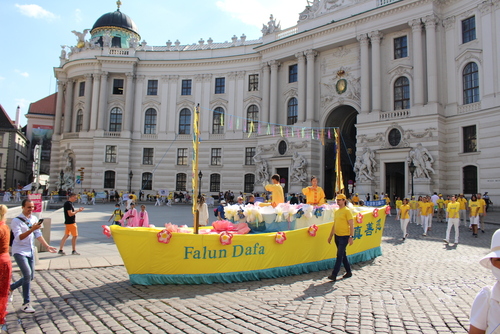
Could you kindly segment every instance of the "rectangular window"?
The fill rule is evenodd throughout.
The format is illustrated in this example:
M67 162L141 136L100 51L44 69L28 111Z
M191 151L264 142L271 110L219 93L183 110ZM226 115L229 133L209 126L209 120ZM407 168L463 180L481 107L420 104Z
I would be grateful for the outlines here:
M298 80L298 65L296 64L289 66L289 83L297 82Z
M188 149L186 148L179 148L177 151L177 165L187 165L188 157Z
M152 148L143 148L143 165L153 165L153 161L154 149Z
M477 136L476 127L477 126L473 125L471 126L463 127L463 152L466 153L473 152L477 152Z
M84 96L85 92L85 82L80 82L79 85L79 97L80 97Z
M220 174L211 174L210 177L210 192L220 192L220 182L221 184Z
M113 82L113 94L116 95L123 95L124 84L124 80L122 79L114 79Z
M193 80L187 79L183 80L182 79L181 95L191 95L192 81Z
M225 78L216 78L215 81L215 94L224 94L225 92Z
M212 148L211 153L211 165L217 166L221 166L222 164L221 159L222 161L222 149L220 148Z
M476 39L476 31L475 16L473 16L469 18L462 21L462 33L463 43L466 43Z
M407 36L401 36L403 37L395 38L394 41L394 59L404 58L408 56L407 40Z
M117 146L111 145L107 145L106 147L105 162L110 163L116 163L117 150Z
M249 75L249 80L248 85L249 83L248 91L258 91L259 77L259 75L257 74L253 74Z
M246 174L244 178L244 192L247 193L253 193L254 189L255 179L255 175L253 174Z
M176 177L176 191L186 191L187 179L187 178L186 174L182 173L178 173Z
M158 80L148 80L147 96L148 95L159 95L157 94L158 90Z
M256 148L254 147L246 147L245 150L245 165L253 165L255 164L253 158L255 156L255 152Z

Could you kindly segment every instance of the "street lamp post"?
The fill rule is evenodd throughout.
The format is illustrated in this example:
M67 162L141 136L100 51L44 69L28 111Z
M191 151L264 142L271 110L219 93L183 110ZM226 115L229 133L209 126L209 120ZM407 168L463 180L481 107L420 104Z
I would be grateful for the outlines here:
M132 179L133 177L133 173L130 169L129 176L129 188L128 186L129 190L129 195L131 192Z
M409 166L409 170L411 174L411 195L413 198L414 194L414 175L416 168L416 167L413 162L413 160L412 160Z
M201 171L201 169L198 174L199 181L198 184L198 189L199 191L198 196L201 197L201 182L203 175Z
M60 175L60 180L59 191L63 190L62 189L62 187L64 183L64 172L61 168Z

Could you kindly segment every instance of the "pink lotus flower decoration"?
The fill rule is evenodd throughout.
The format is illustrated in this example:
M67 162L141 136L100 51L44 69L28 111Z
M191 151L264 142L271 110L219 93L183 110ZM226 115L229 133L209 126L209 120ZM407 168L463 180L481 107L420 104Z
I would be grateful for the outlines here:
M171 238L172 238L172 234L169 230L165 229L157 233L158 242L167 244L169 243Z
M315 237L317 233L318 229L318 226L314 224L312 225L308 228L308 231L309 235Z
M356 217L356 220L358 224L361 224L363 219L363 215L360 213L358 213Z
M223 245L230 245L232 242L233 234L226 231L224 231L220 233L220 243Z
M391 208L390 206L387 206L385 210L386 215L389 214L390 214Z
M374 218L378 217L379 213L377 212L379 212L378 208L375 208L373 211L373 217L376 217Z
M102 225L103 230L103 234L109 238L111 237L111 234L109 226L105 225Z
M283 244L286 239L286 235L285 232L277 232L275 238L276 243L281 244Z

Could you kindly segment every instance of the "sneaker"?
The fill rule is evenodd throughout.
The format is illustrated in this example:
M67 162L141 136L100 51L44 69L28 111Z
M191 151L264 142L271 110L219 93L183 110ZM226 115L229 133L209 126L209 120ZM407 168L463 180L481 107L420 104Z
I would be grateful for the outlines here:
M449 241L445 239L443 239L443 241L445 244L449 244Z
M404 239L408 238L409 234L407 233L406 232Z
M11 290L9 290L8 299L8 300L11 304L13 301L13 291Z
M35 311L35 309L28 303L27 303L23 305L21 309L22 309L23 312L28 313L34 313Z
M423 233L423 236L426 236L426 233Z
M63 250L59 250L57 254L62 256L66 255L64 251Z
M73 250L71 254L72 255L80 255L80 253L79 253L74 250Z
M331 275L327 277L329 279L334 282L336 281L336 277L335 277Z
M484 232L486 231L482 230L481 229L482 233L486 233Z
M349 278L352 277L352 273L346 273L343 275L343 279Z

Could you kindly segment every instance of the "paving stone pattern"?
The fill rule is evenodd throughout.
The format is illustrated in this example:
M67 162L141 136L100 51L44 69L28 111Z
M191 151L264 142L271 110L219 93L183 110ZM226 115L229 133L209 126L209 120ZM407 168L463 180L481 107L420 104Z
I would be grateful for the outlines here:
M422 236L421 226L409 225L410 236L404 243L401 239L401 231L395 217L388 217L382 244L383 256L371 261L353 265L353 277L332 283L326 277L330 272L325 271L296 276L240 283L207 285L131 286L124 266L95 267L83 269L39 270L32 285L35 314L26 314L19 310L22 300L20 292L16 292L13 305L9 305L7 320L9 333L409 333L466 333L469 326L468 317L472 301L481 287L495 283L492 274L478 264L478 260L487 252L492 234L498 226L487 224L487 232L474 239L465 226L460 227L460 244L443 245L442 239L445 235L445 224L435 222L428 236Z

